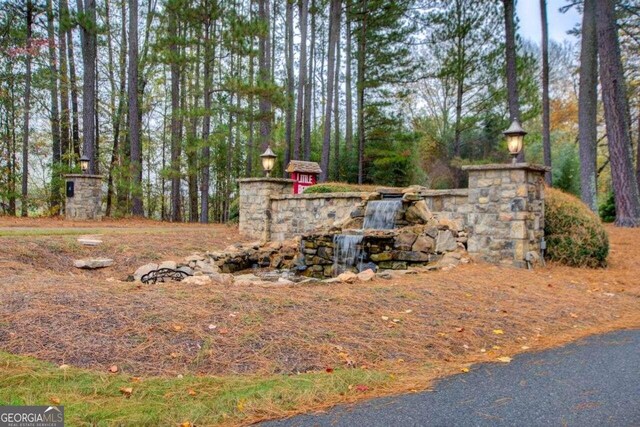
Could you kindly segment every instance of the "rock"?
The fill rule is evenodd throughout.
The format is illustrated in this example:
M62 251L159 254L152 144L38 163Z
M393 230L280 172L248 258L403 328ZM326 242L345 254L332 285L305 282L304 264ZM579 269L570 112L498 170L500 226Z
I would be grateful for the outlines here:
M373 270L375 273L378 269L378 268L376 264L372 262L367 262L369 263L360 263L358 266L358 271L361 272L366 270L369 269Z
M205 274L216 284L226 285L230 285L233 284L234 280L234 276L230 274L225 274L216 272L216 273Z
M177 263L173 261L163 261L158 267L158 269L162 269L165 268L174 270L177 269Z
M134 273L134 278L136 281L140 281L142 276L143 276L154 270L158 270L158 264L153 263L149 263L138 268Z
M214 265L209 262L205 261L197 261L196 264L195 269L196 271L200 271L205 274L213 273L217 273L221 271L220 270L218 266Z
M316 283L320 282L320 280L315 278L307 278L297 282L300 284L309 284Z
M358 280L361 281L371 281L376 275L376 274L372 269L368 269L361 272L356 275Z
M184 278L181 282L182 284L189 285L204 285L211 284L213 279L209 276L205 275L201 275L199 276L192 276Z
M352 283L357 279L357 275L351 271L347 271L337 276L337 279L342 283Z
M402 232L396 236L394 241L394 245L396 249L406 251L410 251L415 241L418 236L412 233L406 233Z
M386 271L384 271L376 274L376 277L387 280L389 280L393 278L393 276L390 272Z
M188 264L194 262L200 261L204 261L205 260L204 256L203 256L199 254L194 254L184 258L184 262Z
M414 194L429 190L426 187L418 185L412 185L402 190L403 195L404 194Z
M296 283L292 281L284 278L280 277L277 281L278 284L287 285L292 285Z
M102 242L103 241L98 239L82 238L78 238L77 241L81 244L85 246L97 246L101 244Z
M406 220L410 223L415 223L426 224L432 222L434 218L427 205L424 200L420 200L408 208L405 215Z
M413 193L406 193L402 196L402 200L405 202L415 202L419 201L423 199L420 195Z
M393 259L393 255L389 252L381 252L383 253L373 254L370 257L372 261L377 262L389 261Z
M376 192L363 193L361 197L362 200L367 201L375 200L379 200L381 199L381 195L380 193L376 191Z
M443 267L452 267L456 266L461 263L460 262L460 254L454 252L450 252L445 254L442 259L438 262L438 266Z
M422 252L404 251L394 251L394 259L400 261L424 262L428 262L429 258L428 254Z
M182 267L178 267L177 270L182 271L189 275L194 275L194 270L191 268L187 266L180 266Z
M456 250L458 246L456 240L453 235L449 230L438 231L438 235L436 241L436 247L435 251L438 253L450 252Z
M239 275L235 276L235 280L238 281L258 281L261 279L260 278L253 274L241 274L243 275Z
M75 260L73 265L77 268L86 269L96 269L108 267L113 265L113 260L106 258L94 258L92 259L85 259Z
M323 280L322 282L327 284L338 283L342 281L340 279L336 277L337 278L332 278Z
M463 229L463 228L460 222L458 221L447 218L440 218L438 221L438 226L443 228L447 228L454 231L459 232Z
M411 249L411 251L428 253L433 251L434 245L434 239L430 237L425 235L425 236L422 235L417 237Z

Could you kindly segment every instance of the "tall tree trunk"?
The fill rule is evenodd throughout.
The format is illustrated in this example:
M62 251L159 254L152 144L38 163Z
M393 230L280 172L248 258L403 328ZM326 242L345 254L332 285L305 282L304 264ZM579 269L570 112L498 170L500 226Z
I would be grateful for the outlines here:
M543 122L543 144L544 162L545 166L551 168L552 163L551 156L550 115L549 88L549 79L548 30L547 7L546 0L540 0L542 36L542 100L543 114L542 118ZM550 170L545 173L545 180L548 186L552 186L552 175Z
M357 76L357 101L358 115L357 119L358 133L358 183L362 184L364 180L364 160L365 138L364 113L364 94L365 72L365 61L367 25L368 9L368 0L360 0L360 24L358 41Z
M169 49L171 53L171 62L170 66L171 82L171 187L171 220L175 222L181 221L181 197L180 190L181 176L180 165L181 145L180 137L181 123L179 107L180 97L180 66L178 62L178 48L176 42L178 35L177 19L176 14L178 12L174 6L169 12L169 34L171 40Z
M303 157L305 161L309 161L311 156L311 130L312 124L311 120L312 108L312 100L314 92L314 79L316 40L316 16L317 12L316 5L316 0L312 0L310 12L311 14L311 31L310 48L308 66L306 77L304 106L303 137Z
M78 85L77 73L76 73L74 47L72 27L69 27L67 35L68 60L69 64L69 79L71 87L71 101L72 123L72 142L73 152L77 161L80 157L79 117Z
M215 55L211 34L211 21L209 17L205 23L204 42L204 64L203 68L204 90L204 107L205 113L203 119L202 138L203 142L201 166L201 182L200 187L201 191L200 200L200 223L208 223L209 219L209 198L210 176L210 164L211 160L209 139L210 135L211 109L212 96L211 91L212 82L211 75L211 70L213 59ZM208 0L205 4L208 10ZM215 39L215 30L214 35L213 39Z
M271 67L270 55L271 51L270 44L270 0L259 0L259 18L263 24L263 30L259 37L259 52L260 57L259 66L259 73L260 83L263 87L263 92L266 85L270 87L271 81L270 71ZM266 93L262 93L259 100L260 120L261 151L265 151L271 140L271 124L272 116L270 94Z
M637 138L637 146L636 148L637 152L636 165L636 178L638 187L640 188L640 104L639 102L638 108L637 129L638 133Z
M294 0L286 0L286 58L287 80L287 98L285 122L285 137L286 147L283 160L283 177L287 176L286 168L291 158L293 150L293 128L294 106L294 90L295 86L294 77L294 68L293 64L294 60L293 38L294 34L293 27L293 18Z
M307 85L307 32L308 10L308 0L299 0L299 7L300 44L300 52L298 78L297 102L295 131L293 153L293 158L297 160L301 159L304 152L303 148L304 128L304 118L306 115L305 104Z
M60 64L59 74L60 84L60 99L61 103L60 114L60 134L61 156L65 165L69 166L68 152L72 150L70 146L70 131L71 127L70 120L69 93L69 80L67 62L67 29L69 17L66 0L59 0L58 7L59 11L58 42L58 49Z
M189 204L190 222L198 222L199 218L198 207L198 169L197 165L198 147L197 133L198 121L198 114L193 114L191 120L191 128L187 138L188 144L187 148L188 176ZM200 89L200 61L197 59L194 65L195 83L192 88L193 102L192 107L195 112L199 111ZM200 42L196 47L196 58L200 58ZM203 37L200 32L197 39L198 41Z
M32 62L31 49L32 37L33 9L34 9L32 0L27 0L26 11L26 42L27 52L25 56L26 67L25 82L25 87L24 102L25 100L23 127L22 162L22 182L21 216L26 217L28 214L28 168L30 113L31 77L31 68Z
M352 88L352 73L351 69L352 57L352 42L351 25L352 19L351 15L352 11L352 0L346 0L346 56L345 60L346 64L345 75L345 122L345 152L348 158L350 158L353 142L353 111Z
M340 38L340 32L338 32L338 37L336 43L336 58L335 77L334 88L335 92L334 97L334 161L334 180L339 182L340 178L340 120L339 115L340 93L340 75L341 61Z
M596 5L596 19L600 76L604 108L611 168L612 181L615 195L616 215L615 225L623 227L635 227L640 226L640 195L633 168L631 142L630 121L628 104L615 15L615 0L597 0Z
M516 120L520 122L520 112L517 77L517 49L515 37L515 15L514 0L503 0L504 8L505 38L506 74L508 102L510 121ZM518 155L517 162L525 162L524 149Z
M95 96L96 70L95 66L96 52L96 21L95 0L87 0L84 6L82 0L77 0L78 11L82 13L81 28L81 35L83 66L83 154L89 158L89 164L88 173L92 174L96 174L95 139Z
M9 174L9 215L16 216L17 180L17 154L16 113L15 90L15 77L13 71L14 66L12 62L7 61L6 64L9 71L7 74L9 77L9 88L10 124L9 124L11 131L11 148Z
M578 130L579 150L580 155L581 197L582 201L594 212L598 211L597 196L597 93L598 77L597 68L598 64L597 55L596 4L597 0L585 0L584 4L581 35L581 47L580 60Z
M329 170L331 131L334 90L333 86L335 78L335 53L338 42L340 27L340 18L341 0L331 0L330 9L328 59L326 81L326 98L323 139L321 165L320 182L326 182L329 175Z
M128 0L129 4L129 36L128 59L128 118L130 149L130 173L132 181L132 208L131 213L135 216L144 216L144 212L142 198L142 148L140 136L141 131L139 119L138 72L138 0Z
M60 122L58 104L58 72L55 43L54 15L53 10L53 0L47 0L47 17L48 47L50 67L50 80L51 112L52 150L51 186L50 205L52 213L57 214L61 203L61 158L60 135Z

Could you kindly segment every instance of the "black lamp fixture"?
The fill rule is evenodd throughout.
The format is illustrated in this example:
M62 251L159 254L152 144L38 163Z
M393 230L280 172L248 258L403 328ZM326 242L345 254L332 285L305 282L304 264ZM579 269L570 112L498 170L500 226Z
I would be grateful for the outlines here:
M90 159L84 153L80 159L80 167L83 174L86 174L89 168Z
M507 140L507 146L510 153L513 157L511 162L515 165L518 154L523 150L523 144L524 136L528 133L523 130L518 120L513 120L509 128L503 132Z
M277 157L270 147L269 145L264 153L259 157L261 157L262 165L267 177L270 177L270 174L273 169L275 165L275 161Z

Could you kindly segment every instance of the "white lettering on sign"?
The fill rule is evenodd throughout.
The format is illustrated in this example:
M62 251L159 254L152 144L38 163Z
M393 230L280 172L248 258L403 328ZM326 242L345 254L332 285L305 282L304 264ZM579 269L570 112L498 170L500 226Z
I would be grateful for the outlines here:
M299 176L298 182L305 184L313 184L311 175L301 174Z

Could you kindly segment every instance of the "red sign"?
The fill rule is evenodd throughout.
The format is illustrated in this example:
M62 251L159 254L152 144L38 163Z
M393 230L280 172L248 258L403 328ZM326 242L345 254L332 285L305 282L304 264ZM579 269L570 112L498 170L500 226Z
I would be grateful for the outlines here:
M294 194L302 194L306 188L317 183L317 174L308 173L292 172L291 175L291 179L295 180L294 184L293 189Z

